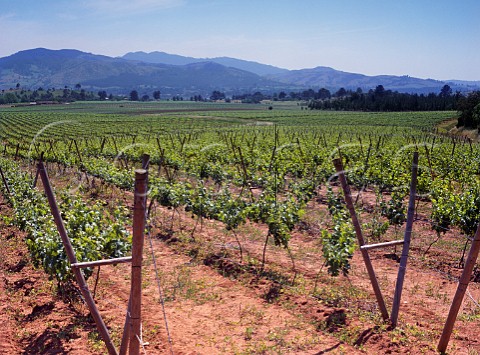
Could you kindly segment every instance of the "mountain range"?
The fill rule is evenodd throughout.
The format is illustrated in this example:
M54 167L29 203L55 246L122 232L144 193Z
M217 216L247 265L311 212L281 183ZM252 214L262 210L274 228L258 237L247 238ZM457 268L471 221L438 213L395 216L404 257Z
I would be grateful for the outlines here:
M150 93L154 90L160 90L164 96L175 95L189 96L196 95L208 95L214 90L222 91L229 95L259 91L266 93L326 88L333 92L342 87L354 90L360 87L363 91L373 89L378 85L383 85L385 89L402 92L419 93L439 92L443 85L449 84L453 90L468 91L480 89L480 82L455 80L447 81L388 75L372 76L345 72L322 66L309 69L289 70L255 62L226 57L206 58L194 58L160 52L130 52L121 57L112 57L88 53L72 49L53 50L38 48L19 52L0 59L0 89L7 89L20 84L22 88L35 89L39 87L73 87L77 84L88 90L103 90L119 94L127 94L134 89L141 93Z

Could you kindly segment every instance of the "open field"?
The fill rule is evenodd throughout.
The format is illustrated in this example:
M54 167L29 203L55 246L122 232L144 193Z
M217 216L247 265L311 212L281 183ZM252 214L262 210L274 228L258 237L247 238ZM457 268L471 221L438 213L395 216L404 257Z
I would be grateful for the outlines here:
M281 103L255 105L172 102L141 103L111 102L62 105L0 108L1 165L11 189L10 195L3 185L1 242L6 252L0 259L2 278L0 295L11 302L2 306L3 346L28 353L101 353L105 351L81 301L72 299L75 291L58 294L68 282L68 270L62 269L61 256L48 249L59 244L41 187L31 189L35 174L35 162L42 153L51 178L80 261L128 254L133 198L133 170L141 164L142 154L149 154L149 233L154 251L145 250L143 336L148 354L170 353L152 255L156 256L174 354L267 354L434 353L464 262L463 253L480 217L480 148L470 141L446 136L435 126L455 118L455 112L376 113L309 111L300 106ZM368 243L403 239L413 151L420 153L415 222L398 327L392 330L381 318L358 248L353 252L355 240L331 159L341 157ZM117 345L120 341L129 291L129 265L102 267L95 298ZM480 272L477 265L448 350L456 354L479 354ZM392 302L401 247L370 252L388 308ZM97 270L90 270L89 284L94 288ZM53 261L46 266L40 258L46 256Z

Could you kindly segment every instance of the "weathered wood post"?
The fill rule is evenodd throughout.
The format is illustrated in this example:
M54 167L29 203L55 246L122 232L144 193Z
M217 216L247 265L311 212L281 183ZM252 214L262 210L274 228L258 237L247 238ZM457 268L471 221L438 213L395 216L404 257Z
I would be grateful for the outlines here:
M345 176L341 159L336 158L333 162L339 178L344 194L346 205L349 211L355 231L357 239L368 274L374 291L383 320L388 320L389 316L382 293L371 262L368 252L368 250L361 248L365 244L360 224L357 217L352 198L350 189Z
M53 217L64 246L68 259L71 264L77 264L77 260L71 243L68 237L52 188L43 162L39 160L37 168L44 187L45 193L47 197ZM79 267L72 267L72 271L80 288L82 295L97 326L97 328L107 348L110 355L116 355L117 352L111 339L107 328L101 317L86 283L85 279Z
M468 257L466 261L465 267L459 281L458 287L453 300L451 306L443 331L437 348L441 353L445 352L449 342L457 316L470 281L471 276L479 254L480 248L480 223L474 237Z
M150 155L146 154L143 154L142 157L142 169L148 171L148 170L150 163Z
M132 251L131 293L130 325L129 354L134 355L138 355L140 350L141 332L141 303L142 281L142 264L143 256L144 236L146 221L147 180L148 174L145 169L136 169L134 200L133 232Z
M395 328L397 324L403 286L406 270L411 238L415 208L416 188L417 184L418 162L418 153L416 150L413 157L411 182L408 208L407 215L407 219L402 252L395 291L392 309L391 318L392 327Z
M2 178L4 185L5 188L8 194L11 195L11 191L7 180L1 167L0 165L0 174Z

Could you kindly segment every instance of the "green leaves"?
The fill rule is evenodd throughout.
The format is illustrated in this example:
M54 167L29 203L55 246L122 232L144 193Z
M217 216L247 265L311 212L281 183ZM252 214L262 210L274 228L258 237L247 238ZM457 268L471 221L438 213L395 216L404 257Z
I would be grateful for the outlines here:
M329 274L333 276L337 276L341 273L346 276L350 269L350 260L352 257L355 250L355 234L352 225L344 219L341 215L338 214L333 217L334 222L333 233L326 230L322 230L322 235L323 255L325 259Z
M15 211L14 223L21 229L26 231L28 235L26 242L35 266L42 266L51 279L55 279L61 284L67 283L73 280L70 264L52 216L46 199L41 192L32 188L32 179L15 164L4 159L0 159L0 163L6 172L13 192L9 199ZM111 215L103 209L103 205L100 201L89 205L78 195L71 195L62 192L59 205L68 235L72 243L78 262L121 257L127 255L131 247L131 240L129 234L125 228L127 221L127 212L120 207L115 208ZM92 269L83 269L87 279L92 273Z
M387 217L391 225L402 225L406 221L405 208L403 201L403 197L398 193L392 193L391 199L387 202L382 200L380 204L382 216Z
M332 233L327 230L322 230L322 249L326 264L328 268L328 272L333 276L338 276L340 272L344 275L348 274L350 267L350 260L354 253L356 244L355 233L353 227L349 221L349 217L342 199L334 194L329 186L327 193L329 210L334 224Z

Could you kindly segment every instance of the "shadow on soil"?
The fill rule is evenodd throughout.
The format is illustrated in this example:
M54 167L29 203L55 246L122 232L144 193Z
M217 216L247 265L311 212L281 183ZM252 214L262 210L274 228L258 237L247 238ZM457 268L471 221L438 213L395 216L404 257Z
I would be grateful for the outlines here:
M335 350L341 345L343 344L340 342L331 347L327 349L321 351L315 354L315 355L319 355L326 354Z
M61 328L48 328L40 334L33 335L25 340L26 345L22 354L60 354L67 354L68 352L62 344L62 341L79 338L81 336L76 333L76 328L78 331L78 325L71 323L66 326Z

